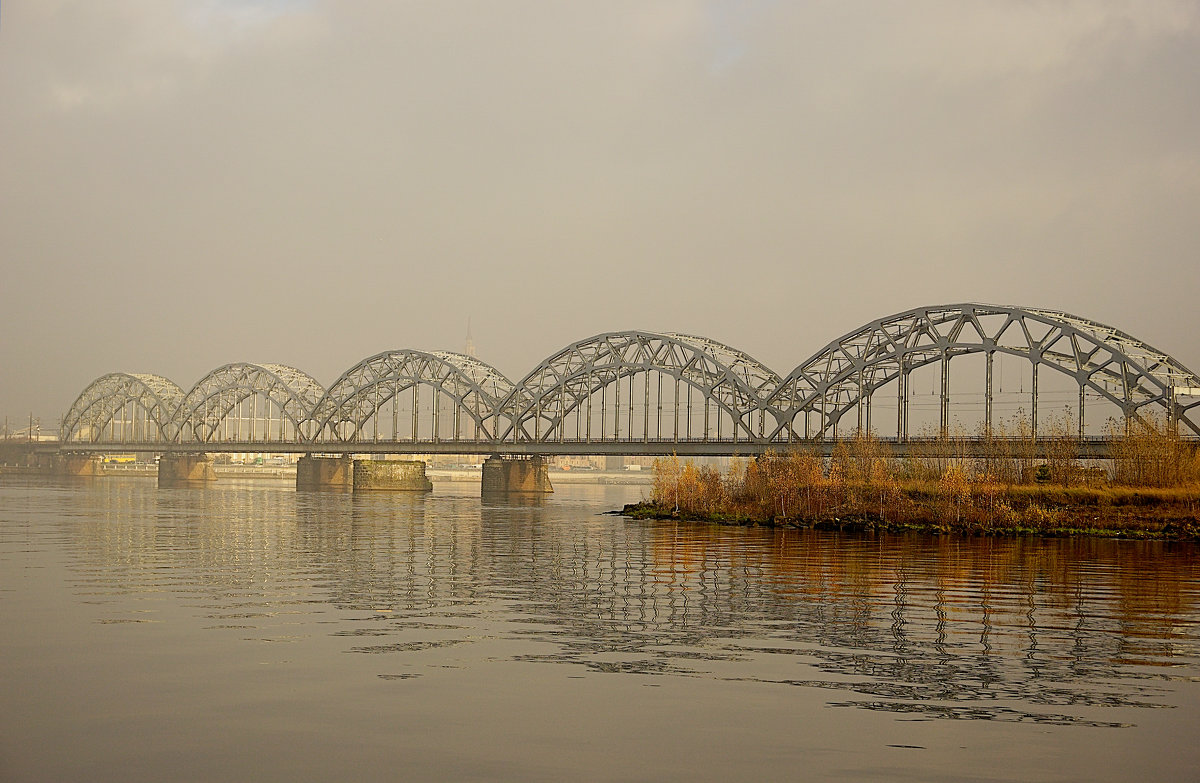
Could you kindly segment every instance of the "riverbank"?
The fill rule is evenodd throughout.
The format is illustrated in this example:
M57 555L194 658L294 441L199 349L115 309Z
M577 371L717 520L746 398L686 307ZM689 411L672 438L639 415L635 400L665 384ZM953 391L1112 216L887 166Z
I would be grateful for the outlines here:
M895 459L872 436L839 442L830 457L805 448L731 463L724 471L672 457L657 459L653 467L654 485L650 501L625 508L629 516L696 520L725 524L888 531L899 530L998 536L1027 535L1186 539L1200 539L1200 455L1195 441L1187 441L1161 423L1139 420L1129 433L1114 439L1114 458L1109 466L1078 460L1079 446L1066 434L1048 439L1044 463L1030 447L1031 437L1001 442L979 454L956 454L951 439L932 441L925 452Z
M1095 536L1139 539L1200 540L1200 489L1136 489L1123 487L1069 488L1034 486L992 487L979 495L948 502L937 486L918 484L895 488L887 497L869 499L861 493L857 502L832 504L815 512L801 515L755 514L727 508L677 510L673 505L645 501L625 506L621 513L632 518L689 521L715 524L880 532L902 531L975 536Z

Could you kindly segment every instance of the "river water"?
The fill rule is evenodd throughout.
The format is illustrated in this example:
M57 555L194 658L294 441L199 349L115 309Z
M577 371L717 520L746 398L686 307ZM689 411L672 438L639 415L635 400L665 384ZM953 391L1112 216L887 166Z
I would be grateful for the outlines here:
M545 500L479 499L477 485L439 483L432 495L299 493L284 482L227 481L205 489L158 489L150 478L68 483L3 483L0 491L0 781L325 780L1091 780L1200 780L1200 554L1194 544L1097 540L1018 540L890 535L872 536L636 521L602 513L639 498L644 487L563 487Z

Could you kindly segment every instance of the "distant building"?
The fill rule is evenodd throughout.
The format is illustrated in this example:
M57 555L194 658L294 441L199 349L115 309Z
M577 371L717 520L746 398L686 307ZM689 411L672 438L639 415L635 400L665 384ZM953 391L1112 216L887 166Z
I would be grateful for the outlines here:
M472 358L476 358L476 350L472 335L470 317L468 317L467 330L465 342L464 353Z

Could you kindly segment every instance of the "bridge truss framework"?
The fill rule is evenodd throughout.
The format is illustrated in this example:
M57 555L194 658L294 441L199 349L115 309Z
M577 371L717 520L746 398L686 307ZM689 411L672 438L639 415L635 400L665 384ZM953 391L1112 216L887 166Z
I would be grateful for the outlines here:
M605 333L570 344L542 362L516 384L479 359L451 352L389 351L362 360L325 389L310 375L287 365L231 363L209 373L188 391L159 375L111 373L89 383L64 416L59 438L63 450L220 451L323 453L455 453L752 455L798 443L829 443L849 433L874 432L873 401L882 393L894 401L896 447L914 440L909 428L912 372L933 366L938 377L938 430L944 435L951 431L951 371L972 354L982 356L983 433L993 431L997 357L1015 357L1031 366L1030 436L1037 438L1040 371L1056 373L1077 387L1076 433L1085 444L1090 399L1104 401L1128 423L1157 415L1186 436L1199 436L1200 377L1169 355L1113 327L1055 310L970 303L917 308L873 321L831 342L783 378L745 352L701 336L640 331Z

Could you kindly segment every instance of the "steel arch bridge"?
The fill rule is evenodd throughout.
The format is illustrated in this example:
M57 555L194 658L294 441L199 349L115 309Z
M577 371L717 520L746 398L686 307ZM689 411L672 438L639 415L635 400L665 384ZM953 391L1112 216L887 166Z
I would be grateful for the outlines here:
M310 431L314 433L314 439L340 442L379 441L381 424L384 430L384 440L400 441L402 411L411 422L406 440L421 441L423 432L428 441L435 443L446 439L488 444L495 440L493 421L499 405L513 390L513 383L494 368L472 357L458 353L396 350L381 353L363 360L341 376L312 408ZM432 415L428 428L423 430L420 414L423 396ZM450 433L444 433L443 421L451 427ZM411 394L411 400L401 400L401 394ZM391 416L389 433L387 415Z
M301 440L312 411L325 392L320 384L309 375L293 367L277 364L230 363L212 371L198 382L181 401L173 421L173 431L180 442L211 442L220 435L220 426L225 425L224 440L267 441Z
M1082 436L1086 428L1086 393L1090 391L1117 406L1127 421L1141 416L1148 407L1161 407L1169 420L1181 422L1196 436L1200 429L1188 413L1200 402L1200 379L1171 356L1115 328L1059 311L975 304L917 308L874 321L834 341L795 369L770 397L769 404L778 415L778 425L771 437L791 440L821 438L837 430L841 416L854 409L859 427L870 431L871 400L876 390L895 381L897 388L898 438L908 435L909 373L918 368L937 363L940 370L939 423L943 433L949 426L951 360L976 353L986 356L984 379L985 429L993 425L994 359L997 354L1012 355L1031 362L1031 425L1036 434L1039 369L1044 367L1072 378L1078 387L1077 432ZM1180 396L1193 398L1181 405Z
M765 396L780 383L779 376L746 353L706 338L680 334L631 331L603 334L574 343L544 361L519 383L500 407L496 417L503 422L501 441L544 443L571 441L600 442L625 440L645 443L664 440L664 428L670 440L690 439L698 425L708 434L715 425L715 439L750 442L764 433ZM702 402L702 421L692 422L692 395ZM671 397L664 397L663 378L670 378ZM680 386L687 399L684 409ZM758 428L754 427L754 415L758 413ZM635 415L638 401L642 411Z
M125 440L127 433L131 441L168 442L174 439L175 416L185 395L181 388L171 381L161 376L149 374L110 373L99 377L81 392L63 419L60 435L61 440L101 441L107 428L109 441Z
M483 361L462 354L401 349L376 354L352 366L327 389L306 373L287 365L232 363L211 371L187 392L161 375L115 373L101 376L84 389L63 419L60 437L63 450L95 451L121 445L129 450L427 453L753 454L794 443L828 443L850 434L879 431L872 407L894 414L894 441L904 444L910 437L914 373L936 373L930 396L938 408L933 424L943 434L951 427L952 400L965 396L951 385L968 375L982 391L982 431L990 433L997 420L997 367L1003 395L1003 360L1016 360L1032 380L1028 399L1031 436L1037 436L1039 403L1052 381L1073 390L1073 427L1082 438L1097 404L1128 422L1158 416L1187 436L1200 436L1200 378L1173 357L1113 327L1055 310L967 303L916 308L875 320L834 340L783 377L744 352L708 338L668 332L628 331L605 333L572 343L548 357L516 384Z

